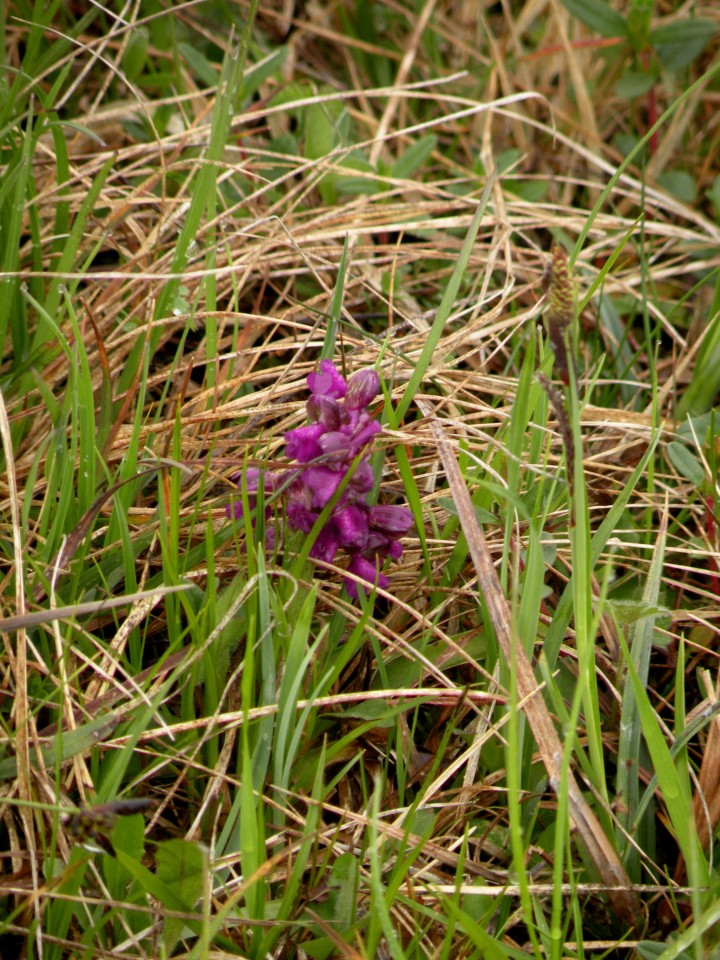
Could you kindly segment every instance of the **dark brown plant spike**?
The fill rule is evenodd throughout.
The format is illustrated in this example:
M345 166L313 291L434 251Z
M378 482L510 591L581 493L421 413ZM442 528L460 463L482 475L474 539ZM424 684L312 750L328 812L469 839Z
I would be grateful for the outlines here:
M572 502L574 485L574 472L575 452L572 431L569 418L563 397L557 388L544 373L540 372L537 375L538 380L547 394L554 414L558 423L558 429L565 449L567 472L567 479L570 499Z
M572 362L577 382L577 372L574 358L568 349L568 339L575 312L575 284L569 265L566 250L556 243L552 249L549 276L548 308L545 314L545 323L552 348L555 355L555 369L559 378L566 387L570 385L570 363Z
M76 842L81 844L91 841L113 856L115 852L112 844L111 836L117 817L146 811L155 807L155 801L149 798L134 798L114 801L107 804L84 808L69 816L66 821L66 828Z
M110 366L106 349L99 326L92 309L85 298L80 298L82 304L86 312L92 327L98 351L98 356L102 370L103 378L109 383L111 379Z

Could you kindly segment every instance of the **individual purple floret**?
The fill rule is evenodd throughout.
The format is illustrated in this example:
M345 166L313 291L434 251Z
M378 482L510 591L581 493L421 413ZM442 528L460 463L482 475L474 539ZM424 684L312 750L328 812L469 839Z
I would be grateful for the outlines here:
M308 387L313 395L340 399L344 397L347 391L347 385L345 380L330 361L325 359L321 361L317 372L310 373L307 378Z
M318 370L306 378L311 395L307 402L308 423L285 434L286 454L300 465L281 475L267 472L262 474L265 493L283 490L286 503L286 518L291 529L309 533L323 510L336 493L348 472L352 473L310 551L311 557L332 563L340 551L350 556L348 571L369 584L387 588L388 578L379 571L386 559L398 560L404 551L399 541L412 527L412 514L406 507L368 504L367 498L374 485L374 478L367 451L369 443L382 428L367 409L380 391L380 377L374 369L357 370L346 381L330 361L323 359ZM261 473L252 467L244 473L250 508L256 506ZM344 582L349 594L357 598L359 584L348 577ZM228 516L242 517L242 503L235 503ZM266 506L266 518L272 510Z

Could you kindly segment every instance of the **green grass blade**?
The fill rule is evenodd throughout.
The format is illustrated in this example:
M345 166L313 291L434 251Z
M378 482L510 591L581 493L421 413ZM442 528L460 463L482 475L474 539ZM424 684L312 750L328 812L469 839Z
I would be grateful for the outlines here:
M470 224L455 265L446 287L421 354L414 367L404 393L398 404L395 415L398 422L402 421L414 399L427 370L434 358L444 329L456 301L461 282L466 270L472 251L495 181L495 174L491 174Z
M209 143L190 191L190 205L176 242L171 267L172 279L167 282L158 298L154 313L155 319L162 319L170 313L182 281L181 275L188 263L191 246L197 239L204 216L211 220L214 216L217 204L217 181L220 163L227 145L234 108L241 98L243 87L243 74L250 35L259 0L252 0L245 24L245 30L238 47L226 54L213 110Z
M643 734L679 846L686 860L690 884L698 891L709 886L709 876L706 862L699 845L694 823L688 770L683 768L674 760L649 699L644 685L634 665L633 659L624 637L620 634L620 639L629 681L632 687Z
M653 848L641 824L634 823L639 800L639 773L642 765L641 742L641 725L631 680L626 679L623 695L619 737L616 794L619 811L619 827L632 831L633 842L628 841L622 828L617 830L617 837L620 850L625 853L624 860L631 879L638 883L640 865L638 852L634 840L640 839L642 848L648 852ZM630 651L635 672L644 688L647 684L656 618L656 612L663 569L667 531L667 508L661 522L643 597L643 604L649 612L633 625L631 632ZM641 838L636 837L637 830L641 830Z
M661 432L657 431L650 441L640 461L633 471L623 489L609 509L605 518L592 536L591 545L591 563L594 568L621 519L633 492L643 476L661 438ZM543 646L543 653L550 667L554 667L560 647L573 614L572 579L567 584L557 606Z

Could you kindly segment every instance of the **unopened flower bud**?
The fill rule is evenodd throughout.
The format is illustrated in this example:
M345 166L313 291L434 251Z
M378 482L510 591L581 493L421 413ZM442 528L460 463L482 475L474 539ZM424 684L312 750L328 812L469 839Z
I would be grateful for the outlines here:
M369 525L373 528L393 537L401 536L408 532L413 522L412 513L408 508L390 505L376 505L369 508Z
M377 372L372 367L355 371L348 379L347 386L346 404L349 409L359 410L367 407L380 391L380 378Z

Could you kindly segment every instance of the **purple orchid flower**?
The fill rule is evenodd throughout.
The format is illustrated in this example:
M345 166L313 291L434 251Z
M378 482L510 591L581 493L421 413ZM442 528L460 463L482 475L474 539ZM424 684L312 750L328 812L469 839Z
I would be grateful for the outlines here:
M370 585L387 588L389 581L380 568L386 559L398 560L404 551L399 539L409 532L413 522L411 511L403 506L367 504L367 498L375 482L367 451L370 443L382 427L367 409L380 391L380 377L373 368L356 371L346 380L329 360L322 360L317 371L306 378L311 395L307 402L309 423L285 433L286 455L300 465L281 475L249 468L244 477L250 508L255 509L260 482L266 491L284 490L287 522L291 529L309 533L351 469L352 474L310 551L311 557L332 563L340 550L350 557L348 572ZM351 596L358 597L358 581L347 577L344 585ZM226 512L237 519L242 516L242 503L236 503ZM266 519L272 510L266 507Z

